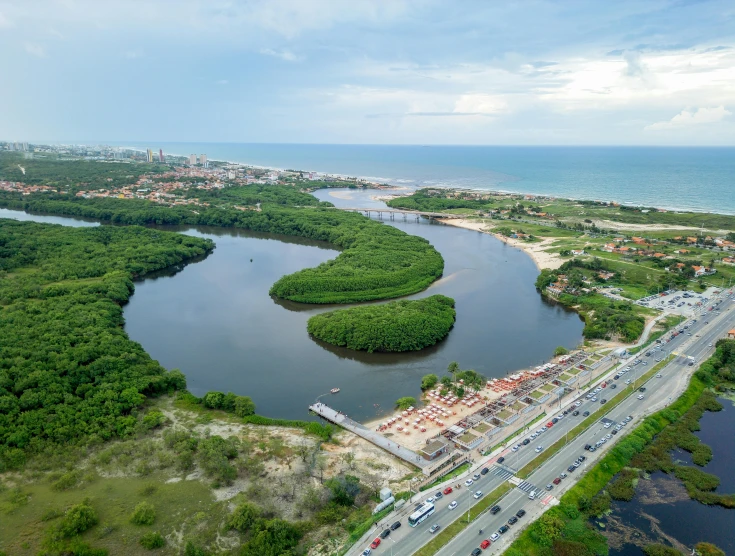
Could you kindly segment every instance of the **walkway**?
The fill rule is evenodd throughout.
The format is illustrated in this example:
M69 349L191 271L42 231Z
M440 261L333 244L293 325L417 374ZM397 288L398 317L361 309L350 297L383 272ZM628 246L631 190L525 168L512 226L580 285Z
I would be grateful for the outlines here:
M376 431L371 430L341 413L320 402L318 402L309 406L309 409L318 415L350 431L392 454L397 457L417 467L422 468L428 466L431 462L426 460L413 451L392 441Z

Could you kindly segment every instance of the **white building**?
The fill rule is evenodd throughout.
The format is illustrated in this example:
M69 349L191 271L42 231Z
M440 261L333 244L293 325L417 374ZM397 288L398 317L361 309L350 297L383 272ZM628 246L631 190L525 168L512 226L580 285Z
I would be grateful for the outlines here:
M197 163L197 158L195 154L190 154L189 159L189 165L192 166L196 165Z

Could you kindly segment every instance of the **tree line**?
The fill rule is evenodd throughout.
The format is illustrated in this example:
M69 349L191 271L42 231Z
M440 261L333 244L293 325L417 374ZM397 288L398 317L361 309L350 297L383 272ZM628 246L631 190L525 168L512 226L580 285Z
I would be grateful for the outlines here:
M279 279L269 291L273 296L305 303L350 303L399 297L422 291L442 275L444 260L427 240L369 219L359 214L323 208L299 208L264 204L261 211L247 211L213 207L165 206L142 200L68 198L63 195L22 197L18 195L0 192L0 206L34 212L87 217L118 224L157 225L204 225L241 228L255 231L297 236L329 242L342 249L339 256L314 268L305 269Z

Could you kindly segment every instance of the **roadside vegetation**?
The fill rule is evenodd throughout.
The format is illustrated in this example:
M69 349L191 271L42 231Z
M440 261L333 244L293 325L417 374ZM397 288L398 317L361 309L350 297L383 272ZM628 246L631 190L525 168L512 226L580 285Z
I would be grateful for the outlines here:
M453 326L456 316L453 299L439 294L426 298L410 301L396 301L383 304L364 306L318 314L309 319L307 329L310 334L318 339L334 345L371 352L392 352L415 351L435 344L445 337Z
M507 556L569 554L590 555L607 553L606 539L592 527L592 518L609 512L611 499L629 500L634 497L636 484L643 479L642 473L659 470L674 475L683 482L691 498L704 503L733 507L733 494L720 494L713 492L719 483L718 478L695 467L677 464L671 459L670 451L677 446L692 453L694 465L704 465L711 457L711 450L700 442L692 432L698 430L698 422L704 412L722 409L711 390L720 391L732 388L735 377L735 340L720 340L714 355L702 365L692 378L686 391L669 407L648 417L635 429L612 448L579 482L561 497L560 505L550 509L538 520L526 528L506 552Z

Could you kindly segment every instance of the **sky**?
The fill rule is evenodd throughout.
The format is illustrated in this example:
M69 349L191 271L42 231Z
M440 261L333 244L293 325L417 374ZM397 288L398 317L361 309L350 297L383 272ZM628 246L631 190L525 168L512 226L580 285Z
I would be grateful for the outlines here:
M532 145L735 145L735 2L680 0L485 1L417 0L0 0L0 139L42 141L158 141L296 143Z

